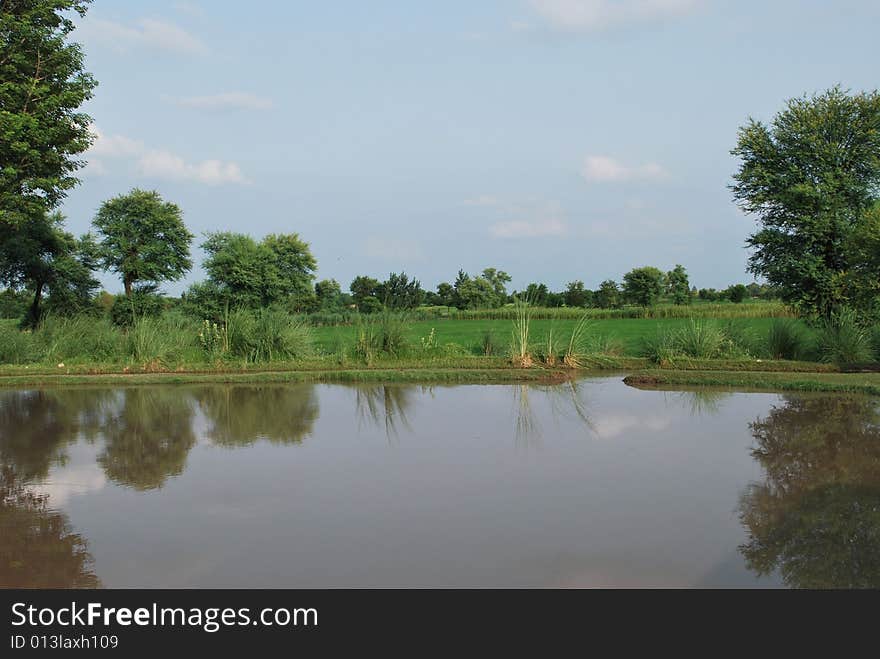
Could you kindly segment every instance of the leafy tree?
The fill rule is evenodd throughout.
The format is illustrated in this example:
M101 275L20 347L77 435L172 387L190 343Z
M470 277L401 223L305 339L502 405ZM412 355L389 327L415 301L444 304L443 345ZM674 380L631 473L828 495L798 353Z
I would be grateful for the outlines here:
M523 298L535 306L547 306L550 293L549 289L546 284L540 283L530 283L523 293Z
M308 244L300 240L297 234L283 235L269 235L259 243L247 235L229 232L210 233L202 246L207 255L202 265L210 277L207 283L191 287L188 296L191 300L200 299L207 302L213 298L219 301L221 307L226 305L238 307L259 308L286 302L297 310L307 304L306 298L313 299L312 280L316 263L310 252Z
M837 86L819 95L790 100L769 126L752 119L739 132L737 147L731 152L742 160L732 188L734 198L745 212L756 215L760 226L747 242L753 250L748 268L778 288L783 299L806 313L829 317L836 307L846 302L846 287L842 281L851 265L846 245L866 218L866 211L876 202L880 183L880 95L876 92L849 95Z
M350 297L342 292L339 282L334 279L326 279L315 283L315 294L317 301L318 307L323 310L337 310L345 307L349 303Z
M418 307L424 301L424 292L418 280L409 278L404 272L399 274L391 273L386 281L381 283L376 289L376 295L387 308L394 309L412 309Z
M444 306L454 306L454 300L455 290L453 286L447 282L442 282L437 287L437 304Z
M601 283L599 288L594 295L594 303L597 308L606 309L616 308L620 306L620 291L617 283L612 280L606 280Z
M89 129L91 117L76 110L92 96L96 81L83 67L84 55L79 45L67 40L74 27L70 12L84 16L90 0L9 0L0 4L0 137L0 225L16 225L37 220L55 208L79 180L73 175L85 164L76 157L90 147L93 137Z
M491 306L502 306L507 300L508 294L505 286L512 281L511 276L506 272L492 268L485 268L482 273L482 278L486 280L492 288L494 293L494 299Z
M381 307L381 303L378 299L377 294L380 284L379 280L365 276L357 276L351 283L349 289L352 295L353 300L361 313L371 313L377 310L376 306ZM368 303L367 298L372 298Z
M732 302L738 304L743 302L748 294L748 290L746 286L742 284L731 285L724 293L724 296Z
M690 303L691 299L691 293L688 275L686 269L681 265L677 264L666 276L666 285L667 291L676 305L685 305Z
M93 296L100 283L91 275L97 263L97 248L88 235L78 239L63 229L64 217L59 213L52 213L18 225L0 224L0 281L11 288L18 290L26 288L32 293L32 301L24 321L25 326L33 327L38 323L43 313L42 302L44 294L48 292L53 312L66 315L91 309Z
M863 219L853 230L844 246L848 261L849 269L841 278L846 301L857 308L872 312L876 318L880 313L880 262L880 202L864 214Z
M664 288L664 273L657 268L648 266L633 269L624 275L624 284L623 289L624 297L630 302L645 307L653 306L659 300Z
M578 280L569 283L564 294L564 301L566 306L571 307L585 307L589 306L592 297L592 293L586 289L582 281Z
M93 222L100 238L101 258L103 267L121 275L126 296L131 296L133 288L138 283L159 283L165 281L176 281L192 267L189 249L193 236L184 225L180 208L175 204L163 201L158 192L134 189L128 193L103 202Z

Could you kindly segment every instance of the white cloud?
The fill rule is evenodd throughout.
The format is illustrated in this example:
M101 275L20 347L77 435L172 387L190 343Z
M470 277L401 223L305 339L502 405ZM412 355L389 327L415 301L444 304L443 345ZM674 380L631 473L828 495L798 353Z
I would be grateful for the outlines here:
M241 92L227 92L211 95L184 97L172 99L176 105L188 108L211 111L228 110L251 110L255 111L268 110L274 106L271 99L253 94Z
M493 210L498 219L489 228L489 233L496 238L531 238L561 236L568 233L568 226L564 219L564 211L557 202L544 202L532 200L519 203L508 203L488 194L464 201L465 205Z
M611 157L599 155L589 155L585 159L581 172L584 179L590 182L621 182L633 180L659 180L667 178L668 174L661 166L655 163L648 163L636 166L628 166Z
M110 44L113 48L120 52L126 52L134 48L142 47L190 55L203 55L210 51L204 43L181 27L173 23L145 18L138 21L132 26L101 19L85 19L79 29L85 38Z
M243 184L247 182L241 171L240 167L234 162L225 162L217 160L206 160L196 163L188 163L181 157L166 150L150 150L140 157L137 167L142 175L173 180L187 181L191 180L209 185L234 184Z
M598 31L633 24L650 22L683 15L692 11L700 5L702 0L529 0L529 5L555 29L574 32L583 32Z
M107 160L128 161L133 163L135 172L144 176L181 181L192 181L210 185L233 184L244 184L249 183L236 162L209 159L193 163L187 161L182 157L167 150L147 147L143 142L119 135L106 135L93 126L95 141L86 155L89 160L89 170L92 174L101 175L107 174L110 170L106 163Z

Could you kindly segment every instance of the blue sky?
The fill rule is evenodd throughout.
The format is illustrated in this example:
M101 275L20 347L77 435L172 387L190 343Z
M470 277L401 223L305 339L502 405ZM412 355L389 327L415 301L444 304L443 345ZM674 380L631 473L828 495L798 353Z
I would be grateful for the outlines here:
M799 1L642 0L296 1L158 0L144 3L97 0L74 34L100 84L88 107L98 136L80 185L63 206L71 230L84 233L101 201L136 186L153 189L182 206L188 226L200 239L206 231L297 232L312 245L321 278L337 278L345 288L356 274L383 277L404 269L428 287L453 279L459 267L474 273L491 266L510 272L515 289L540 280L557 290L576 278L593 287L636 266L685 264L698 287L716 287L747 280L744 241L755 225L733 205L728 187L737 162L730 154L738 127L750 116L767 120L790 98L840 84L855 91L877 88L879 2L871 0ZM184 281L165 288L175 294L203 276L198 266ZM110 291L122 288L111 274L103 278Z

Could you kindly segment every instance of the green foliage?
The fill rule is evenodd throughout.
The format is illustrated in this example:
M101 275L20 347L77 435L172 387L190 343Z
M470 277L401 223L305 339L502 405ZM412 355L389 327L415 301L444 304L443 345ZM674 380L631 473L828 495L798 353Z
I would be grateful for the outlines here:
M606 280L601 283L599 288L594 295L594 305L600 309L617 309L620 305L620 292L617 283L612 280Z
M231 354L252 363L299 359L312 355L314 351L314 344L311 329L303 322L280 310L262 309L255 312L243 309L230 312L227 326L229 350Z
M3 2L0 16L0 160L0 226L21 226L53 211L78 181L74 174L84 163L75 157L88 149L93 139L89 128L91 121L89 116L76 110L91 97L96 81L83 69L84 57L80 46L68 39L75 26L71 13L85 14L89 0L18 0L14 2Z
M163 297L154 290L153 286L134 288L130 296L120 295L116 296L110 309L110 318L115 325L122 327L132 327L138 319L159 316L165 308L165 302Z
M381 308L381 302L378 298L377 295L380 284L379 280L365 276L359 276L354 279L350 285L350 291L352 295L353 301L356 305L360 313L373 313L377 311Z
M402 310L412 309L418 306L423 302L425 294L418 280L409 278L405 273L391 273L388 279L376 287L376 296L387 309Z
M100 239L100 256L104 269L118 273L122 278L126 295L131 295L134 286L140 283L153 284L168 281L176 281L192 267L189 248L193 237L184 224L181 209L175 204L163 201L158 192L133 189L129 193L112 198L101 205L93 221L94 226Z
M0 323L0 364L24 364L39 361L40 356L36 349L34 337L31 331L21 331L13 323Z
M874 360L875 356L872 344L871 334L865 324L853 310L846 308L842 308L832 313L831 317L822 321L817 331L817 353L822 361L840 364L854 364L870 362Z
M743 302L746 298L748 294L748 290L746 286L742 284L736 284L731 286L724 292L724 296L732 302L738 304Z
M187 305L201 312L200 317L218 320L216 313L227 307L257 309L285 303L293 307L305 305L306 295L315 300L312 285L316 263L308 245L295 234L283 235L271 234L259 242L244 234L225 232L210 233L202 247L208 255L202 264L209 277L208 281L191 287L187 294Z
M29 294L27 290L17 290L13 288L7 288L0 292L0 319L18 319L24 316L28 307L29 298Z
M184 352L185 348L192 343L193 337L177 319L167 315L162 317L142 317L137 319L132 326L127 329L123 336L123 346L124 354L136 363L147 365L165 365L179 359Z
M674 304L679 305L689 304L691 300L691 294L689 280L687 272L683 265L677 264L674 269L667 273L665 279L667 294L671 297Z
M440 303L453 305L460 309L475 309L496 308L506 303L507 297L506 285L511 281L511 277L505 272L494 268L486 268L480 275L472 277L460 270L451 291L438 287L438 294L445 299Z
M593 296L592 292L586 289L582 281L579 280L568 283L564 296L564 302L566 306L582 308L590 306Z
M633 269L624 276L624 283L623 290L624 296L630 303L645 307L649 307L656 304L663 292L665 276L658 268L648 266Z
M790 100L769 127L754 119L740 129L737 147L731 152L742 160L733 188L734 197L744 211L757 216L760 227L747 241L753 250L749 269L777 287L784 300L795 306L804 314L829 318L834 309L846 303L846 288L840 280L849 270L854 256L846 250L852 236L865 221L866 213L876 202L880 172L880 94L875 92L850 95L837 86L819 95Z
M529 300L516 298L514 304L514 314L510 348L511 356L515 365L523 367L531 366L532 362L531 351L531 329L532 307Z
M38 331L33 334L35 341L34 349L39 355L39 359L57 363L74 360L85 360L99 362L110 362L117 356L120 345L120 335L107 319L83 317L62 318L49 315L43 321Z
M714 322L705 320L692 320L679 331L676 338L676 344L680 352L690 357L701 359L712 359L720 356L725 346L725 335L722 329Z
M369 315L358 316L356 342L354 348L355 356L370 365L379 355L394 357L404 356L408 351L408 341L406 335L409 323L408 314L385 310L380 313Z
M216 359L228 351L228 342L225 327L221 328L217 323L206 319L203 323L197 335L199 344L206 356L210 359Z
M791 319L775 319L771 325L767 338L767 344L768 356L772 359L798 360L804 359L810 350L810 340L804 327L799 323Z
M491 329L487 329L482 334L480 344L480 352L485 356L497 356L500 352L500 346L495 333Z

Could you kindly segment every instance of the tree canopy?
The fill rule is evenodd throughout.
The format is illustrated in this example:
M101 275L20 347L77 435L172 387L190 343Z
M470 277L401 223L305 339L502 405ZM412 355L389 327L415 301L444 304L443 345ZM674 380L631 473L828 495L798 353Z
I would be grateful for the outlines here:
M193 237L184 224L180 208L175 204L163 201L158 192L134 189L127 194L118 196L103 203L92 222L100 238L101 261L104 268L122 275L126 296L131 296L134 285L142 282L150 284L177 280L191 268L190 245Z
M749 269L778 288L783 298L806 314L829 317L836 307L848 302L853 293L847 286L853 281L847 274L857 258L850 250L853 235L863 230L880 192L880 94L875 92L852 95L835 86L822 94L789 100L769 126L752 119L739 131L737 147L731 152L742 160L734 177L733 196L744 211L757 217L759 229L747 240L752 252Z
M93 138L90 128L91 118L77 109L90 98L97 83L83 68L83 53L79 45L67 40L74 27L70 12L84 15L90 0L17 0L0 2L0 150L0 224L18 225L25 221L37 219L56 208L68 191L79 182L74 173L85 164L76 157L89 148Z
M631 303L646 307L654 305L663 293L665 277L663 272L651 265L634 269L624 275L624 283L623 290L625 298Z

